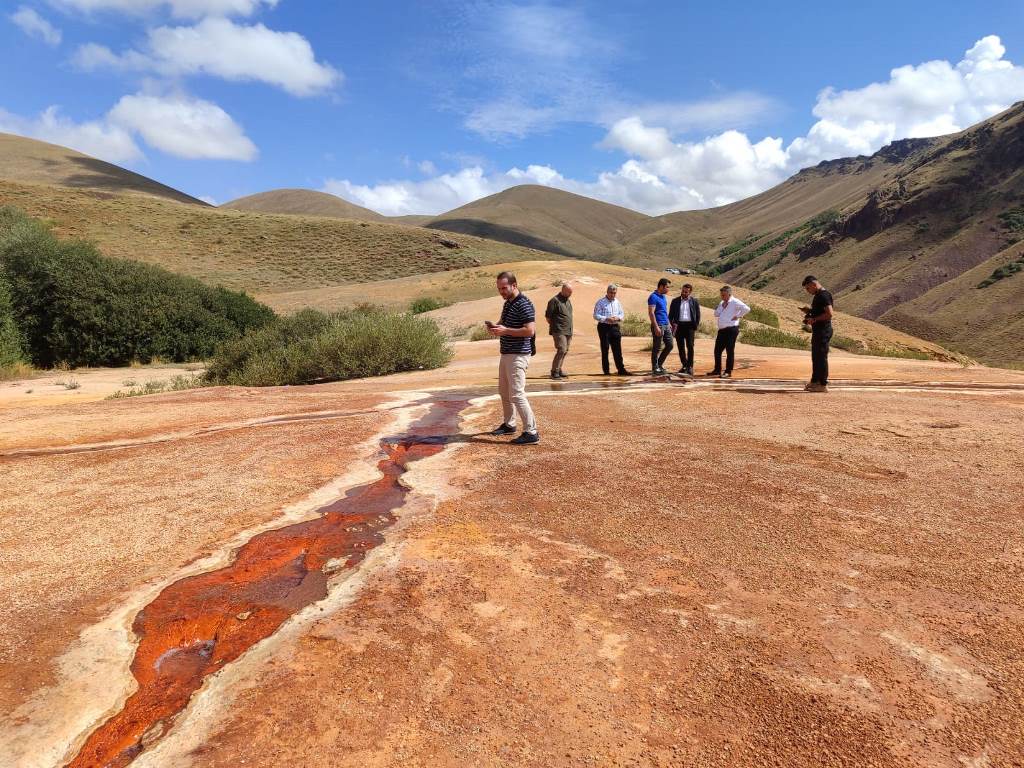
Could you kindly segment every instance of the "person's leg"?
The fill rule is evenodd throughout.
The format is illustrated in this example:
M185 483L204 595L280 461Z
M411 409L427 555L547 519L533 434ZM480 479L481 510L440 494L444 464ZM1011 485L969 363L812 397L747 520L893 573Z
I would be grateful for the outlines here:
M662 326L662 339L664 347L659 356L658 361L658 365L659 369L662 369L666 360L673 350L674 346L670 326Z
M659 366L659 354L663 341L663 332L661 336L657 335L653 326L652 327L652 332L651 367L652 371L656 371Z
M684 327L684 335L686 350L686 367L688 371L692 373L695 357L695 336L696 328L691 325Z
M617 371L621 373L626 370L623 358L621 344L621 329L617 326L611 326L608 331L609 339Z
M559 375L564 375L562 369L562 365L567 354L569 353L571 345L572 337L571 335L564 336L565 344L564 352L558 368Z
M727 329L729 332L726 338L726 365L725 372L731 373L733 369L735 356L735 347L738 335L738 328L734 327Z
M536 433L537 429L534 414L526 395L526 375L529 363L529 355L505 355L512 359L511 398L522 421L522 428L524 433Z
M562 364L567 351L567 337L562 334L555 334L551 336L556 350L552 360L551 369L551 375L556 377L561 369Z
M512 380L514 368L513 366L515 355L501 354L499 366L499 390L503 412L503 423L515 428L516 420L512 397Z
M813 327L811 344L812 358L812 382L823 385L827 385L829 372L828 367L828 353L832 332L832 328L823 328Z
M726 329L719 329L716 336L714 352L715 361L714 372L721 372L722 355L726 345Z
M677 350L680 362L681 368L685 370L688 365L686 354L686 347L684 342L685 338L685 331L684 326L681 324L677 326L675 337Z
M606 374L610 373L609 362L609 351L610 347L609 332L609 327L605 324L598 324L598 332L600 343L602 363L602 371Z
M826 329L822 343L822 353L821 374L820 383L827 386L829 378L829 360L830 344L833 333L833 329L830 327Z

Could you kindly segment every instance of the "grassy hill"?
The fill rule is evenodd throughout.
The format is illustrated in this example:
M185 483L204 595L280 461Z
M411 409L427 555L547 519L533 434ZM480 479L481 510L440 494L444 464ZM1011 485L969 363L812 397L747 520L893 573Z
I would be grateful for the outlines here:
M220 206L220 208L268 213L330 217L371 221L384 221L385 217L371 210L354 204L335 195L308 189L278 189L251 195L231 201Z
M560 190L536 185L521 185L481 199L436 217L424 225L430 228L470 234L534 248L561 255L584 256L605 252L623 243L625 234L649 218L645 215L631 210Z
M207 203L134 172L61 146L0 132L0 178L9 181L51 185L89 190L95 193L142 194L193 205L207 207Z
M84 238L95 242L105 255L154 263L212 284L259 293L286 291L361 282L536 257L536 251L465 235L456 235L399 224L301 216L265 214L178 203L152 196L34 184L0 181L0 204L12 204L32 216L51 221L59 235Z

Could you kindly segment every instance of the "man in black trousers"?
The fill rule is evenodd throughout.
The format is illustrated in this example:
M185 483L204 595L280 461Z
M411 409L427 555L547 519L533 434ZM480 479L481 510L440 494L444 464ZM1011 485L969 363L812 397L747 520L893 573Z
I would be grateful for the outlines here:
M604 375L610 375L608 354L611 349L618 374L624 376L632 375L625 367L621 349L621 331L620 324L624 319L625 313L621 303L617 297L618 285L612 284L607 287L606 295L598 300L594 309L594 318L598 324L597 328L600 341L602 360L602 367Z
M701 307L696 297L692 296L692 285L687 283L682 286L681 294L671 302L669 313L673 334L676 339L681 365L679 373L693 376L695 334L699 326Z
M833 333L832 319L833 315L833 297L814 276L808 275L802 282L803 288L813 296L811 306L802 308L805 314L804 324L811 326L812 379L804 390L812 392L827 392L829 369L828 358L830 343Z

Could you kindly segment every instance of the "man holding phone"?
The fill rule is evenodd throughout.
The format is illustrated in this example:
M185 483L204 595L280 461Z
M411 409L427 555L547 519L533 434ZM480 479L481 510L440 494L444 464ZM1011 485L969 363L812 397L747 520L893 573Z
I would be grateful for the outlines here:
M496 436L514 434L516 430L516 413L522 422L522 434L512 440L511 444L526 445L539 443L539 436L534 415L526 396L526 373L535 342L536 317L533 304L518 288L516 276L511 272L503 270L496 278L497 291L505 301L498 324L486 321L489 333L500 341L499 388L503 411L503 423L491 433Z

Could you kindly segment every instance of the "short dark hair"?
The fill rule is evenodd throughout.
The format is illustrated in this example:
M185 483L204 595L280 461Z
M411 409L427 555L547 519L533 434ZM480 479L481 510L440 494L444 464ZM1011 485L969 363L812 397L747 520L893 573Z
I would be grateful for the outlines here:
M683 284L682 288L689 288L692 292L693 287L690 283L686 283L684 284Z
M801 285L804 286L817 282L817 278L812 275L807 275L803 280Z
M658 287L669 285L671 284L671 280L667 278L661 278L658 282Z
M731 293L732 289L730 285L724 285L720 288L720 292L726 292Z
M517 285L517 279L514 273L510 271L503 271L496 276L496 281L507 280L510 285Z

